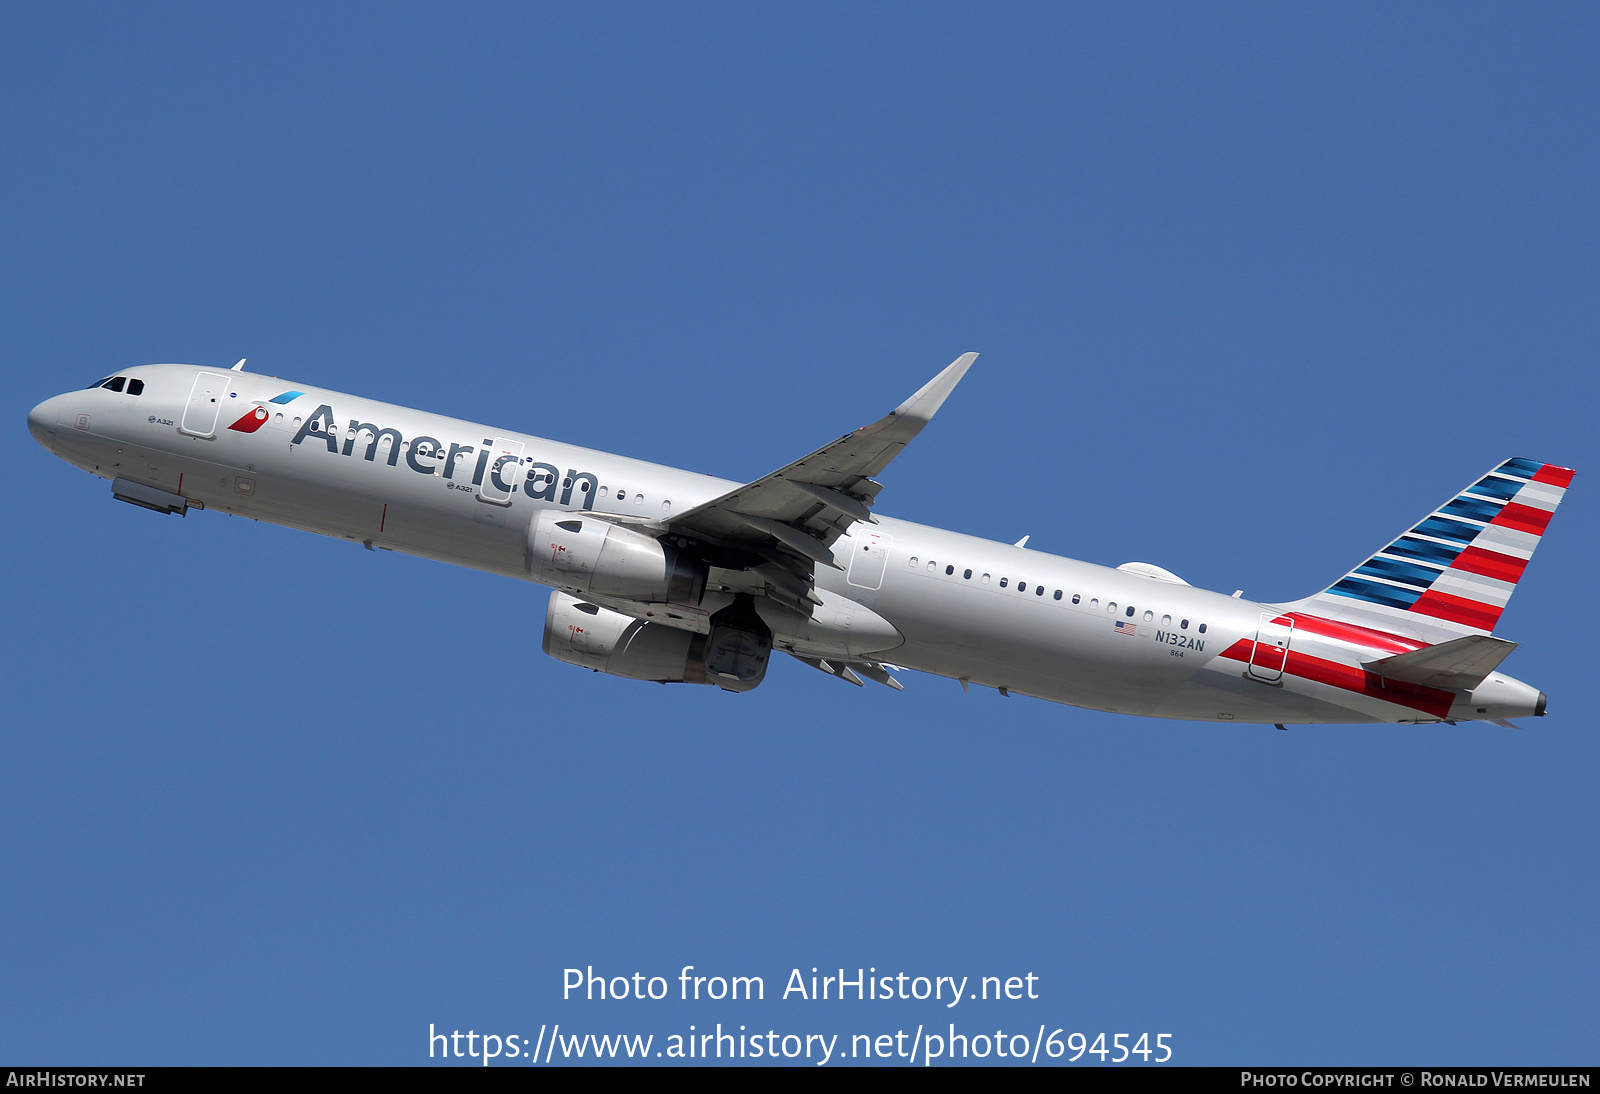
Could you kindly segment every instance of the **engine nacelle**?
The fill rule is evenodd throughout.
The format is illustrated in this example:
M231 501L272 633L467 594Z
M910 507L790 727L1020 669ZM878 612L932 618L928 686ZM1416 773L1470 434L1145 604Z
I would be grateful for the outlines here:
M638 619L584 602L559 590L551 593L543 641L544 652L559 660L601 672L639 680L712 684L735 693L751 690L763 680L772 647L771 632L749 605L736 602L712 616L709 634L705 635Z
M644 602L666 602L697 605L704 591L708 571L706 565L638 531L611 522L590 513L543 509L529 527L529 574L537 581L571 592Z

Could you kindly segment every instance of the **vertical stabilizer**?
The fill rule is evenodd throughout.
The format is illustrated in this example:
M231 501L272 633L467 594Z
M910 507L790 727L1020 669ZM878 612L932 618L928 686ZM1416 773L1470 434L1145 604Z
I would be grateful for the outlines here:
M1572 470L1517 457L1504 462L1320 594L1286 607L1374 626L1400 627L1436 639L1492 632L1574 474Z

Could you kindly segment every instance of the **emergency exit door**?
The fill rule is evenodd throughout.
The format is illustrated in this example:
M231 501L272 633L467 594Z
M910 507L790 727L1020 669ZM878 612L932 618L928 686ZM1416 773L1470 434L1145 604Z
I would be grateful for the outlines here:
M847 574L848 584L865 589L876 590L881 586L893 537L889 534L878 532L870 532L864 535L852 536L852 552Z
M503 506L510 504L511 498L520 481L524 442L496 437L488 452L477 494L479 500Z

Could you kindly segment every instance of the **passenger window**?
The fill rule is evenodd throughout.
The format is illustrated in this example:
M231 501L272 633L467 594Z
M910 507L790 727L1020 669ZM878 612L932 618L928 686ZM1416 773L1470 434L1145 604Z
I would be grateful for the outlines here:
M934 572L937 567L937 562L931 559L927 565L927 570L930 572Z
M1089 606L1091 609L1098 608L1099 604L1098 598L1092 598L1089 603ZM1114 605L1113 608L1114 611Z
M119 376L107 381L103 385L105 388L115 392L122 392L126 377Z
M1081 594L1074 594L1071 600L1071 604L1078 605L1081 599Z
M609 488L608 486L603 485L599 488L598 495L600 498L604 498L608 496Z
M1146 622L1153 620L1153 613L1148 610L1144 612L1143 618Z
M1007 587L1009 578L1003 577L999 581L999 586L1003 588Z
M1043 585L1039 585L1035 587L1035 592L1036 596L1042 596L1045 591Z
M1207 624L1201 623L1198 628L1198 633L1205 634L1207 629Z
M1063 594L1062 590L1057 589L1054 593L1054 599L1059 601L1063 598Z
M1018 592L1027 592L1027 582L1018 582Z
M908 564L910 568L916 568L919 564L919 560L918 556L910 556Z
M1107 608L1108 612L1114 614L1117 610L1117 602L1108 602Z
M1182 619L1180 623L1180 630L1187 630L1190 621L1186 619Z
M964 579L969 580L971 579L973 572L969 569L964 570Z
M626 500L627 494L625 490L619 488L617 492L617 500L622 501Z
M1135 613L1135 608L1132 606L1128 606L1126 609L1125 614L1128 618L1132 618Z
M127 387L127 391L130 395L137 396L142 395L144 388L144 381L138 378L134 378L129 380Z
M1162 620L1162 626L1170 626L1171 622L1171 615L1163 615Z
M953 575L954 571L953 565L947 565L945 572L947 576Z
M671 507L671 503L670 500L663 500L661 507L663 511L670 511Z
M981 582L985 584L989 583L991 579L991 575L987 573L984 573L981 578Z

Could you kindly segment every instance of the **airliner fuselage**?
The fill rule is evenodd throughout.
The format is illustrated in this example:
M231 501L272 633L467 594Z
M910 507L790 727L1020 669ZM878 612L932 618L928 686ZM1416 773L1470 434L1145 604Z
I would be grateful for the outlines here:
M717 634L717 620L766 642L854 683L863 673L889 682L884 664L1093 709L1166 718L1263 723L1426 722L1542 715L1545 699L1536 689L1493 670L1476 679L1445 673L1431 686L1413 670L1387 675L1368 666L1461 637L1492 642L1487 630L1360 603L1356 614L1313 604L1267 605L1192 587L1153 565L1114 569L867 512L879 485L862 475L795 465L774 479L818 500L792 518L740 502L740 483L242 371L154 364L126 370L99 386L45 400L28 417L34 437L61 459L114 483L121 499L171 513L203 508L310 531L374 550L397 551L553 586L545 648L563 660L628 676L737 685L733 674L681 677L672 651ZM626 576L640 565L667 568L658 593ZM656 670L640 629L659 638L668 669ZM631 670L618 643L626 643L647 668Z

